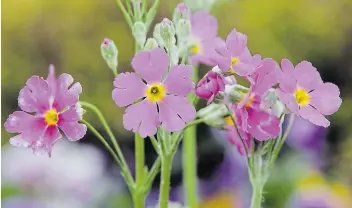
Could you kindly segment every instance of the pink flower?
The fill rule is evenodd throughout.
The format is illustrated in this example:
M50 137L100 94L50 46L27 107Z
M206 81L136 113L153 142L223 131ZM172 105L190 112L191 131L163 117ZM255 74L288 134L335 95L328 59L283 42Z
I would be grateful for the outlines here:
M225 77L220 73L222 72L209 71L198 83L196 88L196 92L195 92L197 96L203 99L207 99L209 104L211 102L220 91L224 91L225 87L226 84L230 84L232 82L229 80L225 79ZM234 82L231 84L235 84L235 79Z
M217 46L216 50L220 55L216 61L220 69L226 72L229 71L234 72L241 76L247 76L253 73L256 67L259 63L262 58L258 55L252 56L247 47L247 36L233 29L227 37L225 42Z
M244 96L242 100L237 106L236 111L236 115L239 115L237 120L241 120L240 127L243 131L247 132L257 139L261 141L276 137L280 130L280 120L278 117L274 116L260 108L262 100L262 98L269 89L278 83L279 68L276 62L271 59L264 59L255 69L255 71L249 79L251 82L251 86L248 93Z
M335 84L323 82L318 71L310 62L306 61L301 62L294 67L290 61L284 58L281 63L282 73L280 80L280 90L278 90L279 98L292 112L301 117L308 120L314 124L325 127L329 127L330 123L323 115L330 115L336 112L339 108L342 102L340 95L339 89Z
M19 133L10 139L10 143L14 146L19 147L32 148L35 154L40 154L44 153L51 156L52 147L62 136L59 130L63 131L66 137L71 141L76 141L82 138L85 134L87 129L85 125L78 122L82 119L82 109L78 102L79 100L79 94L83 91L79 82L72 85L73 79L71 75L67 74L60 75L56 80L54 66L50 65L49 69L50 71L46 80L37 76L33 76L27 80L26 85L19 93L18 101L19 107L24 111L16 111L10 115L5 124L6 130L10 133Z
M160 124L167 131L178 131L183 129L186 123L193 120L196 112L194 106L190 104L188 100L185 96L193 89L194 85L191 79L193 71L191 65L182 65L172 66L165 78L162 77L167 71L169 64L169 58L163 49L157 48L148 51L141 51L136 54L132 61L132 66L136 73L123 73L118 75L114 82L115 88L111 94L116 104L121 107L128 106L123 117L123 122L125 129L135 132L139 132L142 137L151 136L155 134Z
M199 63L212 66L215 66L216 64L213 59L217 54L215 50L216 46L222 43L223 41L221 38L217 37L217 33L218 27L217 19L206 11L198 11L191 16L191 41L194 46L189 50L192 54L191 59L191 64L199 64Z

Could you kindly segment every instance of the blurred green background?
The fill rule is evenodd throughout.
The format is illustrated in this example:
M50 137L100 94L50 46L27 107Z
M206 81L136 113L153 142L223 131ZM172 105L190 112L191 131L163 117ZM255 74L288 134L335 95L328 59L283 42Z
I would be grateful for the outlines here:
M120 139L129 138L130 133L123 129L122 120L123 109L117 108L111 97L113 77L112 73L100 55L100 43L106 37L113 39L119 50L119 71L131 71L130 62L133 55L134 43L128 27L114 0L2 0L2 64L1 68L2 86L1 92L2 98L2 124L10 113L17 109L17 94L30 76L35 75L46 77L49 64L55 64L57 74L68 73L84 86L81 100L92 102L101 108ZM333 82L340 87L343 99L343 103L340 111L331 117L332 123L327 135L328 147L326 160L327 166L326 173L346 185L352 186L352 81L352 0L228 0L218 5L210 12L218 18L220 36L224 39L233 27L248 35L248 44L251 51L260 54L264 57L271 57L278 61L286 57L290 59L295 64L302 60L309 60L317 67L325 81ZM171 18L173 10L178 1L172 0L162 0L155 21L159 22L165 17ZM7 146L10 136L2 128L2 144ZM87 114L87 119L99 126L92 114Z

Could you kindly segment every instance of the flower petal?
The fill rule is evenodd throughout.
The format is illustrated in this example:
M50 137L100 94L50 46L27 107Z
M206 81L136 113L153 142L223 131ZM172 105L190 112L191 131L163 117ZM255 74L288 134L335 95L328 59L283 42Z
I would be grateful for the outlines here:
M171 68L164 82L163 83L167 89L167 93L176 95L185 96L194 88L194 84L191 79L193 73L193 69L192 66L188 65L181 64L181 65L171 67Z
M247 45L247 36L241 33L236 31L236 29L233 29L227 37L226 40L226 45L232 57L240 56L244 51Z
M27 80L26 85L20 92L19 95L18 100L18 104L22 110L26 111L27 112L35 112L42 113L49 109L50 107L49 101L51 93L49 85L45 80L37 76L33 76Z
M157 131L157 127L159 127L160 123L158 116L157 106L156 103L151 103L146 99L144 99L144 100L138 103L132 105L127 108L123 117L123 121L124 127L127 130L140 133L141 137L145 138L146 137L155 135Z
M281 102L285 104L291 111L297 115L299 115L298 113L298 109L299 107L296 100L295 99L292 93L287 93L280 90L277 90L277 93Z
M119 107L123 107L128 105L145 96L145 94L146 86L138 76L134 73L127 73L129 72L125 73L119 74L117 78L115 79L114 84L115 88L112 93L112 97L115 102Z
M281 67L283 72L289 74L289 73L293 73L294 71L294 67L292 63L287 59L282 59L281 63Z
M131 64L133 68L140 77L145 80L148 84L152 84L154 82L160 82L164 73L167 69L169 64L169 58L164 49L158 48L157 48L147 51L141 51L137 52L133 59Z
M19 134L11 138L10 139L9 143L15 147L27 148L30 147L32 141L29 139L22 136L22 134Z
M35 117L25 112L21 111L15 111L14 113L9 116L4 125L7 132L12 133L21 133L27 127L28 129L29 124L34 121Z
M310 103L313 106L320 112L325 115L330 115L336 112L339 108L341 106L342 100L339 96L340 94L339 88L334 84L330 83L323 83L325 84L320 84L317 88L310 93L308 94L311 96Z
M70 121L61 121L58 125L61 130L63 131L66 136L68 140L72 141L76 141L83 138L86 133L87 129L86 125L79 123L76 121L68 122Z
M62 138L62 136L57 127L55 126L48 126L41 140L38 140L36 144L34 145L32 145L33 153L36 155L48 155L50 158L51 156L52 148L58 139Z
M55 96L57 84L57 81L55 75L55 69L54 65L50 64L49 67L49 73L46 80L48 83L51 90L52 96Z
M294 71L294 75L297 81L298 86L303 88L308 92L312 90L317 86L320 84L324 83L323 82L318 71L317 70L310 62L306 61L301 61L296 67Z
M71 75L67 74L63 74L61 75L60 75L57 81L56 94L55 99L53 103L53 108L56 108L57 111L61 111L68 107L69 107L76 104L77 103L79 99L79 95L82 91L82 87L81 86L78 82L72 85L73 81L73 79Z
M160 120L162 123L163 128L167 131L171 132L178 131L182 130L185 126L185 123L192 121L195 117L196 113L194 106L190 104L188 99L185 97L170 95L168 95L164 97L163 101L162 101L158 103L159 107L159 114Z
M305 105L307 106L301 106L299 112L300 116L303 118L308 120L314 124L320 126L327 127L331 124L330 123L324 116L311 106L309 105Z
M80 104L78 102L77 104L71 107L67 110L59 114L59 122L58 124L63 121L69 122L76 121L80 121L82 119L83 111L84 111Z
M208 11L203 10L194 13L191 18L191 22L192 28L191 26L192 31L191 32L192 36L193 36L200 40L206 40L214 38L217 34L218 26L217 20L214 16L209 14Z

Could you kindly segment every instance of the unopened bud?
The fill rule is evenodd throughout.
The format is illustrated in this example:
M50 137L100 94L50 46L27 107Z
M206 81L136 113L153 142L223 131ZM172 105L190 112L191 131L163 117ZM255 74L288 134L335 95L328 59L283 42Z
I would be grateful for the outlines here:
M177 23L179 20L184 19L189 19L190 13L189 9L187 5L188 4L183 3L179 3L176 7L173 15L173 22Z
M100 49L101 47L101 52L102 56L107 63L110 69L111 69L115 72L117 71L118 63L117 56L118 58L118 50L113 41L107 38L105 38L102 43Z
M278 117L279 117L284 113L285 113L286 108L285 106L280 100L275 89L271 89L263 96L260 107L262 110L272 114Z
M171 47L171 45L174 45L176 41L175 36L175 28L173 22L166 18L164 18L162 22L160 24L160 35L164 43L164 46L168 49L172 48Z
M197 116L202 119L203 119L206 124L214 127L224 129L226 125L225 120L224 122L224 117L226 117L229 113L225 105L224 104L220 104L212 103L208 105L205 108L201 109L197 112Z
M187 19L181 19L177 22L176 31L178 39L185 40L187 40L191 32L191 24L189 20Z
M179 51L177 46L175 45L173 45L169 52L170 56L171 65L177 65L179 60Z
M158 44L155 38L148 38L144 47L145 50L150 50L155 48L158 47Z
M236 84L232 85L226 85L225 88L224 92L226 96L232 104L233 103L237 103L241 102L242 99L244 95L248 92L248 88L246 88L240 85Z
M159 23L155 25L153 33L153 36L156 40L159 46L163 47L164 46L164 42L161 36L160 30L161 24Z
M147 33L145 24L142 22L138 21L133 25L132 32L137 44L142 48L144 46L146 39L146 33Z

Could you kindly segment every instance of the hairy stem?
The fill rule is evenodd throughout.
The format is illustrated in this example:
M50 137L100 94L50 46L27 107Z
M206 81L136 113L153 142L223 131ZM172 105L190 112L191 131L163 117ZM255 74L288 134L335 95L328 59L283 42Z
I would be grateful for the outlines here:
M161 164L162 162L161 171L161 181L160 185L159 208L168 208L169 195L170 189L170 184L171 172L173 155L169 154L161 156L163 157L162 158Z
M144 160L145 155L144 142L144 138L141 138L139 134L137 132L135 135L135 159L136 179L136 188L134 196L134 207L137 208L144 208L145 195L144 188L145 183L144 185L145 180L144 178L145 174L144 170L145 158Z

